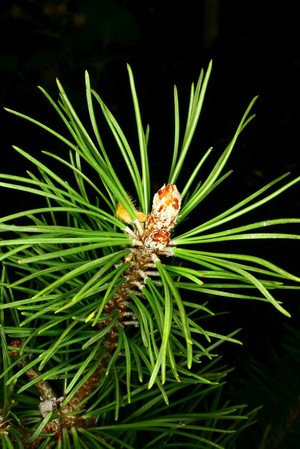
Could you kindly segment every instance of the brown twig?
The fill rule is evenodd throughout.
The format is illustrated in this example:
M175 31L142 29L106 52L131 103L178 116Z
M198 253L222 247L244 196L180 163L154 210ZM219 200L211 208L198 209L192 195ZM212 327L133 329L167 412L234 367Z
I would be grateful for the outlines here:
M148 215L136 211L136 218L133 222L135 226L133 231L129 228L125 229L133 238L133 243L130 254L124 258L124 263L129 264L123 275L125 280L117 292L104 307L103 314L105 319L99 323L98 327L107 327L112 321L112 313L119 312L116 321L109 329L103 341L104 351L102 347L96 358L100 364L89 378L73 396L68 403L64 405L64 397L58 397L47 381L39 381L34 384L39 393L41 401L39 407L41 415L44 419L51 412L55 412L55 418L46 424L43 431L53 433L53 438L58 440L62 438L62 429L66 429L88 427L94 423L93 419L84 418L83 414L86 400L97 388L106 371L111 356L118 344L119 327L127 325L137 325L135 318L128 308L131 293L144 288L146 277L159 274L153 270L159 255L171 255L171 233L178 217L181 203L180 195L175 185L168 184L163 186L154 196L152 210ZM118 205L118 216L125 219L126 223L130 223L130 215ZM20 353L17 349L21 344L17 339L11 343L16 349L11 351L11 357L18 358ZM24 372L30 381L35 379L40 375L30 368ZM24 444L25 449L36 449L42 438L37 438L34 442ZM19 367L24 368L27 364L26 359L20 359Z
M286 421L283 426L271 439L267 445L267 449L277 449L279 446L291 432L293 432L295 424L300 420L300 396L298 396L295 404L293 408L291 409Z

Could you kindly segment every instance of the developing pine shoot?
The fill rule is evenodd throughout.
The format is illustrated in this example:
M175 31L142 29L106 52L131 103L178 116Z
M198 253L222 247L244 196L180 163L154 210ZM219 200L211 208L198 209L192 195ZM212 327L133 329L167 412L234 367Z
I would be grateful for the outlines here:
M232 448L239 432L251 423L253 413L246 414L243 406L223 400L221 392L228 369L219 363L218 348L223 343L240 343L235 337L237 330L225 335L215 329L212 297L236 299L236 308L245 299L268 302L285 315L290 316L280 299L280 290L299 289L299 277L250 252L253 239L299 239L298 233L270 232L271 226L300 225L299 218L279 218L235 226L235 220L263 205L299 182L300 176L286 183L284 174L228 209L216 205L217 215L202 221L201 204L230 175L224 169L240 134L253 117L250 113L256 99L252 100L241 120L232 139L216 159L207 177L203 179L202 168L212 154L211 148L202 154L189 174L185 163L200 116L212 67L210 63L206 72L202 70L196 86L192 85L186 123L182 125L177 89L174 87L175 129L173 151L170 155L170 170L166 179L159 179L162 187L153 191L148 149L150 127L144 127L132 72L128 66L129 79L137 128L137 145L128 141L119 123L97 93L91 88L88 73L85 78L89 124L83 124L58 81L59 99L57 103L42 89L41 90L65 125L65 133L60 134L42 122L15 111L10 112L40 127L60 141L57 152L43 151L43 161L31 156L30 151L14 147L18 157L23 157L33 166L26 175L0 174L0 187L35 196L40 202L40 207L15 212L0 219L2 269L1 273L0 334L2 349L0 375L0 447L4 449L93 449L108 448L147 449L167 447ZM222 244L249 239L249 254L222 252ZM98 125L103 118L113 137L107 146ZM120 151L124 166L114 166L115 151ZM126 171L130 182L124 186L122 176ZM195 211L199 221L188 220Z

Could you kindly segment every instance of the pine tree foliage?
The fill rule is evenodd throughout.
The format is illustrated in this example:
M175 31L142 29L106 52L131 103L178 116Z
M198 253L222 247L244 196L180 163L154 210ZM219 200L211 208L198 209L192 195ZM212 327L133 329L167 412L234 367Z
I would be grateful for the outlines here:
M292 449L298 447L300 439L300 389L299 385L300 369L300 339L299 324L297 319L295 325L289 326L282 332L284 336L278 348L269 342L262 360L259 360L253 355L244 361L241 373L237 380L231 385L231 394L243 401L247 402L248 406L258 410L255 419L255 423L244 432L240 436L236 443L236 449L249 449L254 447L260 449Z
M224 402L221 393L228 369L221 364L217 349L224 342L238 343L235 331L228 335L217 332L212 325L214 316L207 298L211 295L268 302L285 315L290 315L272 293L275 289L299 288L299 278L268 261L252 255L216 251L215 243L259 239L300 239L297 234L265 231L277 225L299 225L299 218L277 219L234 226L234 220L273 199L297 183L300 177L286 182L286 174L214 217L187 230L186 220L229 175L223 170L240 134L253 117L250 113L256 98L251 102L226 148L215 160L206 179L199 184L199 173L211 154L211 148L201 156L183 186L181 179L187 155L198 123L212 67L211 62L206 72L201 71L197 84L191 87L188 112L183 125L177 91L174 87L175 132L168 179L158 192L152 192L148 147L149 127L143 124L132 71L127 67L137 129L137 144L129 142L115 117L92 87L86 73L86 95L89 124L78 116L59 81L59 101L55 101L42 89L43 93L65 126L65 133L60 133L38 120L15 111L8 111L51 133L69 151L67 159L61 150L45 151L39 160L28 151L14 146L15 152L32 166L26 175L0 174L0 188L22 192L39 199L41 206L27 210L21 210L0 219L1 245L1 386L0 444L3 449L106 448L148 449L162 447L231 448L236 436L253 418L244 414L244 406ZM114 152L105 144L101 129L108 126L123 161L123 167L114 165ZM123 185L122 174L127 171L131 185Z

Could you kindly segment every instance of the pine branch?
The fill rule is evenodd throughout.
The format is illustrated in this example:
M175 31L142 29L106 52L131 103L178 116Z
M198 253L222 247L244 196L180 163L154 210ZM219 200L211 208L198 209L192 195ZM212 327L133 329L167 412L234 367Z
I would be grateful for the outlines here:
M280 430L274 435L272 437L268 442L265 449L277 449L281 444L286 439L289 434L293 433L295 424L300 422L300 396L298 396L293 407L290 411L287 417L286 421L282 426Z
M14 111L10 111L42 128L54 136L69 149L69 161L63 156L46 152L46 156L73 175L68 182L47 165L20 148L13 148L36 168L26 176L0 175L0 186L44 198L47 206L18 212L0 219L0 230L5 236L0 242L3 271L0 285L3 367L3 409L1 421L4 449L11 448L11 441L26 449L56 447L97 448L118 446L137 449L145 438L145 448L176 444L182 440L194 446L224 448L244 416L236 412L243 407L219 406L220 384L228 369L217 367L216 348L223 342L236 342L235 331L228 335L205 329L204 321L215 314L206 305L209 295L269 302L284 314L288 313L270 291L277 289L298 289L300 279L268 261L252 255L221 252L219 242L260 239L299 239L298 234L255 232L267 225L299 225L299 219L277 219L240 226L215 232L214 228L228 223L263 205L299 182L297 178L265 196L267 190L283 180L282 176L229 209L175 237L172 233L228 175L222 172L240 134L252 118L249 114L256 98L250 103L232 138L202 184L198 180L200 170L211 153L211 149L197 162L180 194L175 184L180 184L185 162L200 116L212 66L210 62L207 72L201 71L197 84L191 87L189 107L181 145L178 94L174 88L175 122L174 147L168 180L155 195L150 208L149 128L143 125L132 72L128 69L138 135L139 161L117 121L97 93L91 89L88 73L86 77L87 104L93 135L80 119L59 82L60 99L58 103L42 90L70 133L68 138L35 119ZM99 132L94 109L95 100L100 107L124 162L121 172L128 171L140 209L136 208L122 181ZM15 415L12 397L21 395L26 402ZM116 424L124 404L128 405L130 412ZM30 395L34 389L41 399L32 403ZM183 403L175 396L188 390ZM193 298L182 296L181 292L192 292ZM9 352L7 336L14 339ZM216 425L229 419L233 425ZM201 244L208 245L208 251L201 251ZM206 401L210 393L214 394L213 401ZM166 403L173 416L167 416ZM148 439L154 428L157 434ZM62 389L62 395L55 393L58 388ZM218 242L218 252L212 248ZM175 399L171 405L169 399L173 395Z

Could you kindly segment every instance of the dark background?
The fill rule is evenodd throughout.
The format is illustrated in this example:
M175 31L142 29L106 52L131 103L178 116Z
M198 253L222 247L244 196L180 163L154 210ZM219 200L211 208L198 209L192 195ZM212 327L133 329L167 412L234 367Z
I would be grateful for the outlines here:
M10 149L13 143L36 155L53 144L47 135L4 111L4 106L21 111L59 128L60 124L36 86L41 85L56 99L55 78L59 78L77 109L84 112L84 70L88 69L93 85L116 115L127 133L136 135L125 63L130 63L135 76L144 121L151 126L150 146L154 188L165 181L173 140L173 83L178 86L183 113L187 104L191 81L197 81L200 70L213 60L213 71L199 128L189 160L191 167L207 147L213 146L217 157L225 147L253 96L260 95L254 109L257 116L240 138L228 166L233 169L233 174L216 195L199 210L197 220L210 217L287 171L291 171L294 178L300 173L300 134L299 127L300 111L300 31L297 2L192 0L183 2L126 0L56 1L25 0L1 2L0 53L0 81L1 172L22 173L28 166ZM215 298L216 308L233 309L228 321L228 329L243 327L241 338L249 350L255 352L259 346L263 354L266 340L276 342L282 338L283 324L289 321L268 305L232 302ZM251 251L279 264L299 275L299 243L282 242L251 244ZM300 208L299 185L249 217L249 221L277 217L299 217ZM2 213L15 212L30 200L5 192L1 192ZM298 294L280 294L287 302L287 308L292 311L295 324L299 323ZM249 247L240 246L232 251L249 252ZM299 233L299 228L290 228L291 232Z

